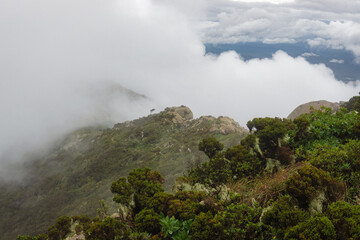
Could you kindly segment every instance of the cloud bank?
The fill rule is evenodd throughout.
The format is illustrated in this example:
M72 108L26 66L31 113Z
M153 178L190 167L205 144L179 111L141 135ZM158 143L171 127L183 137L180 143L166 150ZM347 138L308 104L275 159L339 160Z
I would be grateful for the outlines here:
M266 0L250 1L238 0L240 1L218 0L209 7L207 18L202 20L207 23L202 25L202 40L208 43L225 43L248 42L254 42L258 41L270 44L275 43L293 43L297 41L306 41L310 46L319 47L317 46L339 49L344 49L352 52L356 58L356 62L360 63L360 1L356 0L347 0L343 1L329 0L314 0L274 1Z
M303 58L292 58L284 52L278 52L270 59L244 61L236 52L228 52L218 56L206 55L198 26L193 24L196 18L210 9L206 2L199 1L198 5L190 9L189 5L162 1L138 0L105 1L97 0L55 0L50 2L45 0L28 1L24 0L15 1L3 0L0 4L0 64L1 68L0 75L0 175L5 176L6 164L27 158L26 151L33 149L41 149L48 142L76 128L88 125L107 124L131 119L148 114L151 108L161 109L169 106L188 105L196 115L228 115L243 124L255 117L274 116L286 117L296 106L305 102L322 99L333 101L346 100L360 91L356 83L348 84L337 81L331 71L323 65L312 65ZM264 22L271 20L254 20L249 26L243 25L239 29L261 29ZM146 96L128 94L124 87Z

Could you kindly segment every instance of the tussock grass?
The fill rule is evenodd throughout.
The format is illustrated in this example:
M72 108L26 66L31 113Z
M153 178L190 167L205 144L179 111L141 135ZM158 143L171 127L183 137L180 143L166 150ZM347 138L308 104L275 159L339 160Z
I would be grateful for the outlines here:
M280 169L275 173L266 173L253 179L245 178L239 180L228 184L229 190L236 192L242 196L242 203L251 204L255 201L259 203L263 207L267 206L269 200L275 200L284 193L285 189L285 183L297 169L301 168L304 164L303 162L299 162L289 166L285 168Z

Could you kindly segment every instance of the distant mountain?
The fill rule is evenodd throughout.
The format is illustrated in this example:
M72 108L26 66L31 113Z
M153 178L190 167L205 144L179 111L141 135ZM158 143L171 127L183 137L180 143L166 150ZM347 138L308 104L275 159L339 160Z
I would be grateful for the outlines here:
M209 116L194 119L191 110L185 106L168 108L157 114L153 114L136 120L116 124L113 128L106 129L92 128L84 128L70 134L47 155L34 161L25 162L22 166L29 174L21 184L0 183L0 211L2 216L0 220L0 227L1 239L15 239L17 235L34 234L46 231L61 214L70 216L85 214L94 217L100 200L104 199L111 211L115 211L115 207L109 187L114 180L121 176L125 176L134 168L147 166L160 172L165 178L165 188L169 190L177 177L181 176L187 168L207 159L204 153L198 150L198 142L206 136L212 136L218 138L227 148L238 144L249 133L232 119L225 117L216 118ZM120 88L115 91L123 91L137 98L146 97L130 93L125 89Z
M301 115L303 114L310 113L312 108L315 110L317 110L321 108L322 107L330 108L335 112L339 110L340 108L340 103L333 103L328 101L322 100L318 100L320 101L314 101L307 103L301 105L297 107L291 112L287 118L293 120L297 118Z

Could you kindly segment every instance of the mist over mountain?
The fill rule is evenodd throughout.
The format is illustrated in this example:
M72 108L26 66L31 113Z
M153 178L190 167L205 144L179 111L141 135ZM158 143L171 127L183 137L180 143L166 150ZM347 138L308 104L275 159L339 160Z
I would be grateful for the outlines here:
M140 114L147 114L154 105L149 98L145 96L125 88L118 84L104 81L100 85L94 84L90 84L86 86L78 86L77 91L73 92L74 89L61 89L57 88L45 89L41 89L33 96L26 97L26 96L16 99L11 103L3 102L2 135L0 139L0 179L8 181L21 181L26 174L23 169L18 167L18 164L47 154L59 140L63 139L66 135L75 130L85 126L105 127L113 125L114 121L119 120L123 121L137 117ZM29 86L25 91L30 91L33 86ZM13 107L16 109L9 109Z
M60 214L88 213L95 216L94 207L100 197L110 202L109 183L121 175L125 176L133 167L153 166L172 181L183 173L187 162L204 160L197 148L198 142L207 135L219 137L227 146L235 145L247 134L242 127L250 120L260 117L285 117L300 104L320 100L338 103L358 94L360 90L360 2L352 0L337 1L333 0L195 0L170 1L166 0L34 0L0 0L0 181L2 190L0 195L2 219L0 233L6 232L6 239L13 239L16 233L44 231L49 224L41 219L53 220ZM170 108L165 107L183 105L190 107Z
M206 115L228 115L244 125L248 120L258 116L285 116L300 103L321 99L332 101L345 100L359 92L359 86L354 82L347 84L338 82L332 71L323 64L314 64L310 60L293 56L289 53L277 52L265 59L243 59L234 52L226 52L218 56L206 54L204 43L210 43L217 36L216 43L227 42L217 25L237 26L240 19L233 18L238 10L249 14L237 14L244 17L249 16L269 20L251 22L248 28L241 24L233 29L233 36L243 36L249 28L255 40L261 30L251 23L267 24L274 16L265 14L269 9L281 10L282 24L278 35L286 34L286 18L292 16L290 27L297 22L305 27L317 21L307 5L295 16L289 15L291 9L297 9L297 3L282 5L269 2L255 4L223 0L214 2L198 1L177 3L157 0L119 1L112 0L105 3L97 0L55 1L51 3L41 0L34 2L5 0L0 3L1 64L0 81L0 98L1 120L0 154L8 154L10 148L28 148L32 145L42 146L46 142L77 127L119 121L145 115L151 108L160 109L170 105L186 105L193 109L195 116ZM351 11L357 6L343 9L351 12L344 24L334 21L343 13L336 10L331 16L325 11L319 16L330 21L324 21L315 28L306 28L313 46L324 43L328 40L331 48L338 46L350 50L356 57L356 14ZM141 100L134 105L120 97L110 98L107 92L108 81L149 97L152 103L148 105ZM346 35L333 39L333 34L324 34L317 40L315 32L322 28L329 31L354 29L354 35L346 41ZM300 21L301 17L312 19L307 22ZM240 37L237 41L246 41ZM259 9L252 12L248 9ZM338 61L332 62L339 65Z
M45 152L26 155L27 159L14 167L19 172L6 172L10 174L21 174L21 180L13 181L0 181L0 211L2 215L0 222L1 239L14 239L17 235L36 234L46 231L50 223L55 221L60 215L77 215L86 214L95 217L99 201L104 199L112 212L116 212L116 205L113 204L109 184L120 176L126 176L132 169L140 167L150 167L159 171L165 178L165 188L170 192L176 178L180 177L190 168L206 160L206 156L198 150L198 143L202 138L210 136L217 137L228 147L237 145L249 132L233 120L227 117L219 117L205 116L195 119L191 110L185 106L168 108L161 112L134 120L118 123L110 128L98 127L90 127L77 130L68 134ZM2 178L9 180L10 176L1 174ZM143 98L141 94L134 96Z

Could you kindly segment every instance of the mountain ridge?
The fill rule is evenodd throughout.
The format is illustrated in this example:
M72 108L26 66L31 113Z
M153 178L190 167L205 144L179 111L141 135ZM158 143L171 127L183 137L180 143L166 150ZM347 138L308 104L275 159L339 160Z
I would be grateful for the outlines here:
M165 178L165 188L169 190L177 177L181 176L190 165L197 164L206 160L206 156L198 150L198 144L201 139L207 136L217 137L228 147L236 145L248 134L247 130L230 118L206 116L194 119L191 111L187 106L167 108L161 112L134 120L116 124L111 128L104 129L98 128L83 128L68 135L54 150L44 157L24 164L29 174L23 185L11 184L11 188L6 183L0 184L1 191L0 196L1 210L3 217L0 223L0 230L3 234L3 239L14 239L17 234L35 234L46 230L49 222L52 222L61 215L76 215L87 214L95 217L99 200L104 199L111 209L115 210L109 187L110 183L121 176L126 176L128 172L137 167L149 167L160 172Z

